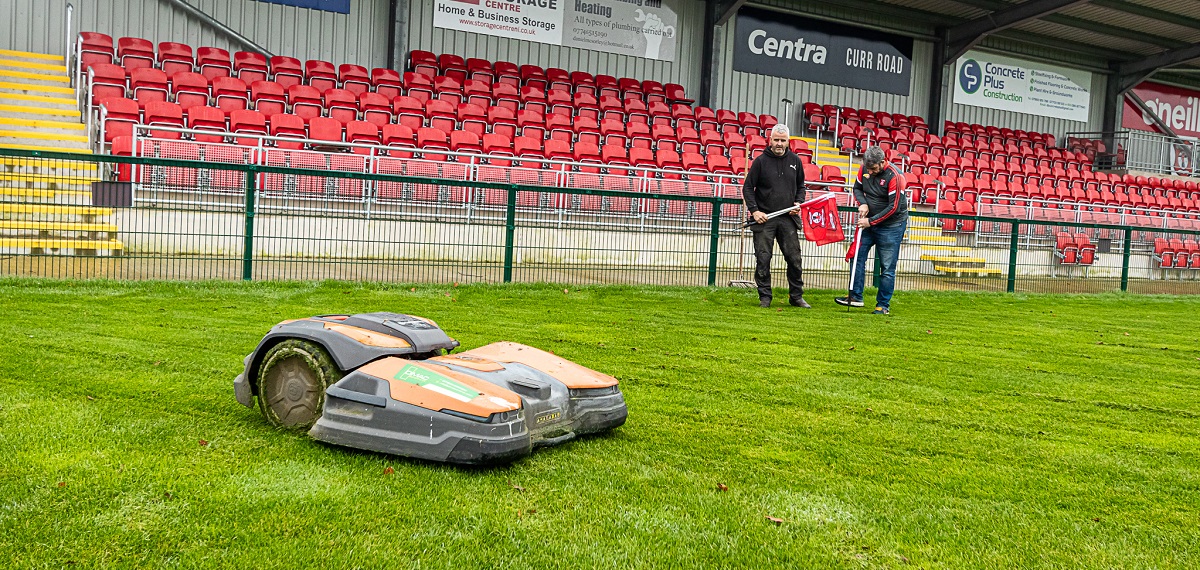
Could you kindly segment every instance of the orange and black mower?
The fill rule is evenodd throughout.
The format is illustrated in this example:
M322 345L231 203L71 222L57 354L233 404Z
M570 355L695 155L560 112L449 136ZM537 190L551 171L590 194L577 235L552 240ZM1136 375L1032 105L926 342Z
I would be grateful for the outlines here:
M610 430L625 423L628 411L616 379L536 348L509 342L499 342L451 355L459 345L430 320L409 315L381 312L353 315L329 315L286 321L276 325L244 360L245 370L234 379L235 398L248 408L257 405L270 424L289 430L304 431L317 440L349 447L423 459L466 464L506 463L531 453L534 448L561 443L582 435Z

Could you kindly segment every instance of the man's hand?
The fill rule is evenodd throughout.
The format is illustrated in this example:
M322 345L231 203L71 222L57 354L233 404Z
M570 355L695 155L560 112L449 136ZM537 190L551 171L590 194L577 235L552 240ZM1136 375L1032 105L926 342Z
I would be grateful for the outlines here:
M800 208L797 207L801 204L799 202L795 202L794 204L797 208L791 211L789 215L795 216L799 216L801 212Z
M768 220L767 215L760 211L756 211L752 213L752 218L756 224L760 224L764 223Z
M860 217L856 225L861 228L866 228L870 227L870 221L868 217L864 215L864 216Z
M869 207L865 204L861 204L858 209L860 216L868 216L869 212Z

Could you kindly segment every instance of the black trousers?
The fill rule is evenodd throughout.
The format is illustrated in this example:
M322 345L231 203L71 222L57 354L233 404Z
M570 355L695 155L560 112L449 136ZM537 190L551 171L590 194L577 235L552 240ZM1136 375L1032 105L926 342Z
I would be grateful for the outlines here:
M790 300L799 301L803 296L802 259L795 218L790 215L781 215L762 224L754 224L750 226L753 232L754 245L756 262L755 279L760 299L772 299L771 264L775 242L777 242L787 264L787 277Z

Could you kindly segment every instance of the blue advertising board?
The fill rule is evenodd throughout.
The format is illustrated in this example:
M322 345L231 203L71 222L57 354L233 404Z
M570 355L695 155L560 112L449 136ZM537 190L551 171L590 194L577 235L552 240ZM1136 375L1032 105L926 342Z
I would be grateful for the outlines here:
M350 10L350 0L259 0L265 2L286 5L302 8L306 8L340 13L345 14L349 14Z

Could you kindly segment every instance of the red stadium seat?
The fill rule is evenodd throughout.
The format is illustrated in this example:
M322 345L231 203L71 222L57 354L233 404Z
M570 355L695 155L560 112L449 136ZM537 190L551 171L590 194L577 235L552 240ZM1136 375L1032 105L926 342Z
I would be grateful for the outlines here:
M102 126L104 130L104 142L111 143L117 136L133 136L133 125L141 122L140 110L136 101L120 97L110 97L100 101L100 105L104 110L105 119Z
M223 133L227 132L225 113L219 108L204 106L194 106L187 110L187 128L195 130L212 131L218 133ZM210 135L195 133L192 138L198 142L220 143L224 141L224 135Z
M307 137L315 141L337 143L343 142L343 123L333 118L319 116L311 118L307 121ZM323 146L316 143L311 143L315 149Z
M361 114L362 120L368 122L375 124L380 127L391 123L393 118L390 101L382 94L366 91L359 94L357 100L357 106L358 110Z
M366 68L362 66L351 64L342 64L338 66L338 83L340 87L357 95L366 92L370 91L372 83L371 78Z
M215 105L223 111L227 113L240 109L248 108L249 98L248 91L245 83L236 77L219 77L212 80L212 94L214 98Z
M304 64L305 83L322 93L326 91L337 87L338 78L335 67L332 63L320 60L307 60Z
M495 106L487 107L486 114L486 119L492 133L503 135L511 139L516 136L518 127L516 115L513 111L507 108Z
M270 136L298 139L307 138L307 133L303 118L293 114L280 113L270 116L269 121ZM298 141L276 140L272 142L276 148L297 150L303 148L303 143Z
M431 52L420 50L411 50L407 68L414 72L423 74L431 78L439 73L437 56Z
M286 88L286 98L292 114L308 119L322 116L323 110L320 92L312 86L300 84L295 84Z
M195 68L195 61L191 46L176 42L159 42L158 47L158 66L167 76L171 77L178 73L185 72L193 72Z
M250 85L251 99L254 103L254 109L267 117L286 112L287 99L283 87L276 83L265 81L256 81Z
M91 67L92 83L92 94L91 105L98 105L100 101L110 98L125 98L127 94L127 76L124 68L117 65L102 63L96 63Z
M229 113L229 129L231 133L264 135L268 134L265 117L262 113L252 110L234 110ZM240 138L236 140L237 144L253 146L258 144L257 139L249 138Z
M303 83L304 76L302 63L298 59L286 56L274 56L269 58L270 76L271 80L279 84L286 89L292 86L299 85Z
M250 86L257 81L266 81L268 76L268 62L265 56L254 52L239 51L234 54L234 70L237 77Z
M130 72L136 69L147 68L153 68L155 61L154 45L146 39L127 37L118 38L116 55L118 64Z
M208 79L200 74L189 72L181 72L175 74L171 79L171 89L173 98L185 111L194 106L207 106L209 102L210 85Z
M85 72L91 66L98 63L112 64L115 56L115 50L112 37L106 34L95 32L80 32L79 37L80 65Z
M371 83L374 88L375 92L387 98L389 101L402 94L402 84L399 73L394 70L383 68L373 68L371 72Z
M143 109L149 102L164 102L168 100L168 90L169 82L167 76L160 70L152 68L135 68L130 75L130 88L133 97Z
M181 129L185 127L182 108L178 104L167 102L151 101L146 104L144 114L144 124L153 126L157 125ZM155 130L149 130L149 136L162 139L181 139L181 133L172 131Z
M229 52L221 48L204 46L197 49L196 54L196 66L201 74L208 78L211 81L219 77L229 77L232 73L232 66Z

